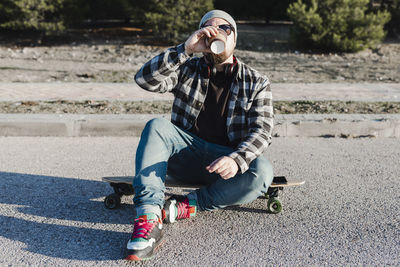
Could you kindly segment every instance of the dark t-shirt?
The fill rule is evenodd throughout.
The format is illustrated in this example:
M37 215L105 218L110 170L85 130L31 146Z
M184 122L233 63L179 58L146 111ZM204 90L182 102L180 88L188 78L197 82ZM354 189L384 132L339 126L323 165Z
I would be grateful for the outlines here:
M230 95L230 89L232 81L232 76L226 76L224 72L218 72L210 78L208 89L205 101L197 119L190 131L199 137L211 143L227 146L231 145L230 144L227 134L226 122Z

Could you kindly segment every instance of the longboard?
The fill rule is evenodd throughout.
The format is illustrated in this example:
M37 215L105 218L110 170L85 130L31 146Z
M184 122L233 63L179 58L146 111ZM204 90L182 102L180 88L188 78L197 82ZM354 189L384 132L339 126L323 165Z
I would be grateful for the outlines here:
M106 197L104 201L106 208L110 209L114 209L118 208L121 202L121 197L124 195L133 195L134 191L132 186L132 182L135 176L116 176L114 177L102 177L103 181L108 183L114 188L114 192ZM275 214L279 213L282 209L282 205L278 193L286 187L290 187L303 185L306 181L288 181L285 176L275 176L267 192L265 196L267 199L267 208L268 212ZM186 184L171 177L167 176L165 180L165 186L168 187L193 188L199 188L205 185L203 184Z

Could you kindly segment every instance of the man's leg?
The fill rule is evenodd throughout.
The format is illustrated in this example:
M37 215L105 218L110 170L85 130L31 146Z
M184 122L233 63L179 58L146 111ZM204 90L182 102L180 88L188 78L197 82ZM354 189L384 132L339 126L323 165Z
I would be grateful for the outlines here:
M243 174L239 174L227 180L223 179L217 174L209 174L215 178L215 182L207 186L196 190L195 197L196 195L199 210L211 210L220 209L228 206L245 204L253 201L267 192L268 188L272 182L273 178L273 169L271 164L264 156L260 156L252 162L248 170Z
M165 187L164 183L167 172L171 171L181 179L185 179L185 182L195 182L201 177L196 170L201 162L202 153L201 148L205 142L181 129L165 119L152 119L146 126L143 131L137 150L135 163L136 167L135 177L133 181L134 193L134 201L137 211L154 211L154 206L159 210L163 207ZM181 175L186 172L190 175Z
M165 188L164 183L167 171L168 160L183 153L196 157L192 152L195 146L199 145L192 136L174 125L170 122L164 119L153 119L147 123L144 129L137 149L136 158L136 171L133 186L135 194L134 199L134 203L136 207L136 216L133 233L127 245L127 255L126 259L138 261L152 257L162 238L162 222L161 209L164 203L164 194Z
M222 179L219 174L213 173L208 173L204 168L219 157L230 154L233 150L232 148L211 144L206 142L203 150L202 174L203 176L202 181L208 185L197 190L191 193L187 196L183 198L174 200L169 200L165 205L166 210L171 210L171 207L178 207L182 216L178 216L178 219L189 218L189 211L194 202L199 210L213 210L223 208L228 206L244 204L248 203L256 199L266 193L273 179L273 171L271 163L265 157L261 156L254 160L250 165L249 169L243 174L237 174L236 176L226 180ZM176 218L172 218L167 217L167 222L174 222Z

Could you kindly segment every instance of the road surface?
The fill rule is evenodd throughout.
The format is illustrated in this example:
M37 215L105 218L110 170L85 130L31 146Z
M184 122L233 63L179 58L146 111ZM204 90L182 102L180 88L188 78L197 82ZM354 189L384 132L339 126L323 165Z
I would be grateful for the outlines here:
M379 265L400 266L400 178L400 143L398 139L284 138L275 138L272 145L265 154L275 165L275 175L285 175L291 179L306 179L305 186L285 189L281 196L283 207L282 213L275 215L265 213L265 200L259 199L250 204L213 212L200 212L195 218L165 226L165 244L153 260L142 264L146 266L274 266L317 266L358 265L375 266ZM134 159L138 138L130 137L63 138L49 137L0 137L0 265L125 266L133 265L122 260L123 250L131 233L134 214L131 198L124 198L122 207L117 210L107 210L102 203L104 196L111 192L111 188L100 180L102 176L132 175L134 171Z

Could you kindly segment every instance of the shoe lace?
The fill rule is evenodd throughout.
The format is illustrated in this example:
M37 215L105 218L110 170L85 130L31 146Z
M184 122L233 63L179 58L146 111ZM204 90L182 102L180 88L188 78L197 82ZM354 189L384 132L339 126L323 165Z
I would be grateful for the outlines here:
M136 218L134 224L134 231L132 235L131 239L140 238L148 239L149 234L152 231L156 224L156 221L152 220L147 220L140 218Z
M176 207L177 205L177 219L190 218L190 213L192 213L193 212L189 204L189 202L188 198L185 198L184 201L180 202L177 202Z

